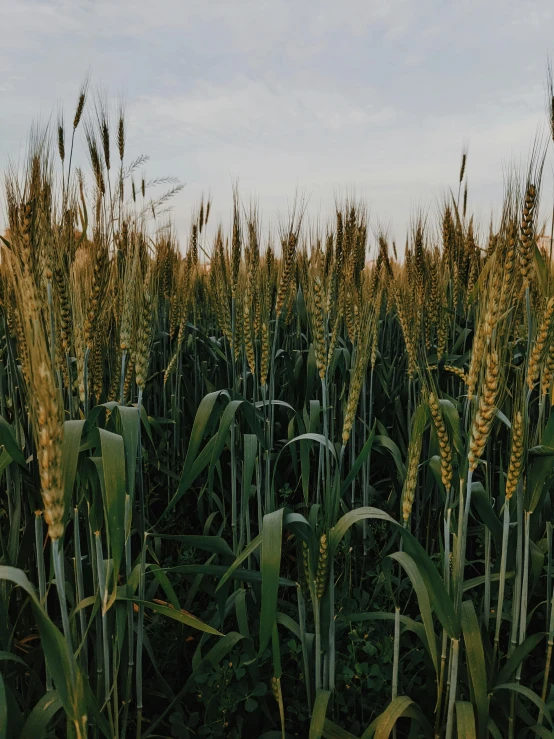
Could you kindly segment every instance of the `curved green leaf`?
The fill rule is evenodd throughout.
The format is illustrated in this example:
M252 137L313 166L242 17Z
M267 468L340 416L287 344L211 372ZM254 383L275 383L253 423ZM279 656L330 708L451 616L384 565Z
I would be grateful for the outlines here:
M197 630L210 634L218 636L224 636L219 631L206 624L186 611L176 609L169 606L147 601L131 598L118 594L117 600L126 601L130 601L138 605L141 605L152 610L189 626Z
M62 707L62 703L56 690L44 694L34 707L27 719L19 736L19 739L46 739L51 736L48 725L55 715Z
M411 718L419 723L423 732L426 737L432 737L433 733L432 728L419 707L415 704L413 700L406 696L399 696L393 699L387 707L364 732L361 739L388 739L394 728L399 718L404 717Z
M506 683L498 685L493 688L493 691L508 690L521 694L535 704L536 706L546 718L551 727L554 727L549 709L548 708L538 695L528 688L516 683Z
M389 556L399 562L405 570L409 577L416 594L421 615L425 630L428 647L435 670L435 675L438 676L439 663L429 597L426 586L422 578L415 562L412 557L405 552L397 552Z
M262 535L260 532L246 547L230 566L221 579L217 586L216 591L220 590L227 581L244 561L262 544Z
M361 507L345 514L330 532L329 539L331 557L336 551L339 543L350 526L366 519L373 519L386 521L395 525L403 539L404 549L415 561L426 586L433 609L450 638L458 638L461 628L459 618L454 608L451 600L445 588L444 583L434 564L421 545L409 531L387 514L377 508L369 507Z
M536 647L545 637L545 633L537 633L529 636L520 644L516 647L512 654L508 658L499 673L496 681L498 685L505 684L511 680L520 664Z

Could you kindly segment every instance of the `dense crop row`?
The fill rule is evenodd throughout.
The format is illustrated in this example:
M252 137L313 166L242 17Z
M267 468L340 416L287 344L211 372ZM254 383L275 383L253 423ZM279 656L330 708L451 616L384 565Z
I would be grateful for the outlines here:
M85 129L91 180L72 164L73 138L81 127L87 91L83 89L66 148L67 131L60 121L55 146L47 135L33 139L24 173L6 176L7 230L3 239L0 269L0 737L308 736L313 737L552 737L554 698L550 685L553 642L554 275L549 254L537 247L537 218L544 154L537 146L527 172L507 182L502 215L484 236L468 212L464 156L457 195L446 197L435 224L415 218L401 262L385 233L371 234L364 206L352 200L338 204L333 224L319 233L305 221L300 201L273 241L262 235L257 210L235 195L231 229L214 228L206 201L194 213L187 249L180 250L170 229L163 229L165 204L178 186L158 198L148 196L155 184L136 177L145 160L125 164L125 121L121 114L111 126L100 102Z

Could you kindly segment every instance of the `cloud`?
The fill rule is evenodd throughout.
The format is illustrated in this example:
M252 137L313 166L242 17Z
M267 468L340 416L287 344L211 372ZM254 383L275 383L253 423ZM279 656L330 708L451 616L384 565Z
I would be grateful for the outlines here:
M206 80L199 81L189 93L169 96L144 96L131 105L133 120L144 129L154 130L166 127L180 136L211 137L236 145L241 142L250 147L276 147L287 142L292 147L310 145L309 139L324 137L328 134L339 134L347 136L367 130L368 126L383 127L395 121L395 110L389 105L380 105L375 92L366 91L366 100L357 99L337 90L321 90L278 84L272 85L242 76L238 76L227 85L216 85Z
M188 214L203 190L214 193L214 214L227 219L233 181L237 178L246 197L257 193L266 216L285 211L296 186L310 197L310 212L331 211L335 195L350 189L368 199L373 217L391 223L400 242L414 206L434 204L436 197L456 180L462 142L469 140L470 197L484 209L501 202L504 164L512 159L525 163L538 125L544 118L544 74L554 10L548 0L499 0L444 3L439 0L392 0L387 3L323 0L315 5L307 0L186 0L161 0L155 4L141 0L4 0L0 5L0 23L5 30L0 48L1 93L4 113L0 127L0 168L17 153L34 118L49 119L62 104L70 117L81 81L90 67L94 82L108 88L114 97L123 92L127 101L129 155L149 153L148 175L177 174L189 184L176 201L175 219L185 234Z

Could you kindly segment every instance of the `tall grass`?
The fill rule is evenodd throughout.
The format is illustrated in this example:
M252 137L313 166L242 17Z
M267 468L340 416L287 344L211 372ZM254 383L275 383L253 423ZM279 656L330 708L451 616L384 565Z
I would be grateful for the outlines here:
M554 731L551 668L554 639L553 535L554 425L553 413L554 307L552 263L537 241L540 186L546 152L536 146L526 177L508 179L501 219L484 235L468 210L465 152L456 195L446 196L434 230L424 218L415 220L402 262L384 232L369 245L367 210L353 199L339 205L325 232L310 228L299 202L274 242L264 240L256 207L244 208L236 191L231 231L211 227L211 202L203 200L193 215L188 246L180 250L164 214L178 182L136 178L145 158L125 163L125 116L119 110L113 131L106 105L98 101L87 116L88 85L80 91L67 162L63 117L56 128L56 156L49 133L33 137L23 173L8 172L5 183L8 227L2 240L0 338L0 737L252 736L369 737L547 737ZM91 178L73 160L74 139L84 125Z

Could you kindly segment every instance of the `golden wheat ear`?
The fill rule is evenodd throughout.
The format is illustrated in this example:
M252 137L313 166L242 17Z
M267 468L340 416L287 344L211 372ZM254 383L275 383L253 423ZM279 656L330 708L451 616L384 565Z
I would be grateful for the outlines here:
M10 265L18 312L21 319L21 327L28 353L28 366L25 373L27 382L27 402L29 406L33 435L35 443L41 486L41 495L44 507L44 519L47 524L50 538L54 540L61 538L64 530L64 499L62 457L63 426L64 412L60 389L57 384L46 337L44 308L32 274L25 265L22 269L14 255L9 255Z

